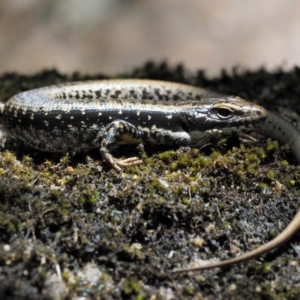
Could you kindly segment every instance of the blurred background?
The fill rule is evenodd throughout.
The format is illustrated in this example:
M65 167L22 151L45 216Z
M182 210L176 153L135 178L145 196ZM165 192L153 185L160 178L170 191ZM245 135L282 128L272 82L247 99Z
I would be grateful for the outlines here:
M279 67L286 69L300 64L300 40L299 36L300 24L300 1L294 0L285 1L261 0L244 1L240 0L217 0L213 1L201 0L0 0L0 73L15 71L28 74L47 68L54 68L64 73L76 71L93 74L100 73L115 74L128 71L148 60L159 62L164 60L172 64L182 63L191 71L204 67L209 75L217 75L221 68L231 69L234 65L243 69L255 69L265 65L271 71Z

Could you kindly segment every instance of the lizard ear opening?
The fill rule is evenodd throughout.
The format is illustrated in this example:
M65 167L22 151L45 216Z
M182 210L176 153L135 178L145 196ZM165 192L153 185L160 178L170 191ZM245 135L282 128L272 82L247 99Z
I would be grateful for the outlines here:
M180 124L183 130L187 133L189 133L190 132L190 128L188 126L186 122L182 121L181 120Z

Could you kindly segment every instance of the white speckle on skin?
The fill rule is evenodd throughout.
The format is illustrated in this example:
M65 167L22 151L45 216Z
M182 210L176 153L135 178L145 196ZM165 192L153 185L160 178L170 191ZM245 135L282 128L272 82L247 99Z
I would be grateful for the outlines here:
M99 130L100 129L98 125L97 124L93 124L90 128L90 129L95 130Z

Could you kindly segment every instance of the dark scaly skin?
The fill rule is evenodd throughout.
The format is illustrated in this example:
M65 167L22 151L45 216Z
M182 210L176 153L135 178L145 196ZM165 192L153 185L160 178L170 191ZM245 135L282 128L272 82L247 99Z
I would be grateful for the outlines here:
M284 145L288 145L291 151L299 164L300 164L300 132L290 123L281 117L277 114L273 112L268 111L268 114L266 119L263 123L259 124L255 130L256 131L275 140L277 140Z
M248 131L266 118L266 109L235 96L210 98L205 90L181 84L147 80L108 80L102 81L80 82L37 89L15 95L5 104L3 112L4 127L9 135L36 149L52 152L74 152L86 149L99 148L103 159L118 171L123 167L142 163L137 157L120 160L115 159L110 152L113 147L122 144L137 144L142 143L174 145L187 145L199 147L217 140L221 137L228 136L238 132Z

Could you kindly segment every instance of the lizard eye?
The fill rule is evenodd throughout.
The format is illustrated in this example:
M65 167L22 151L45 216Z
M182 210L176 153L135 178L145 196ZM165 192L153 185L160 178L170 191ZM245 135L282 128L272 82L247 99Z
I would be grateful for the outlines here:
M219 107L218 109L217 107L217 113L216 111L217 116L221 119L227 119L231 117L232 115L232 110L228 109L230 108L223 107Z

